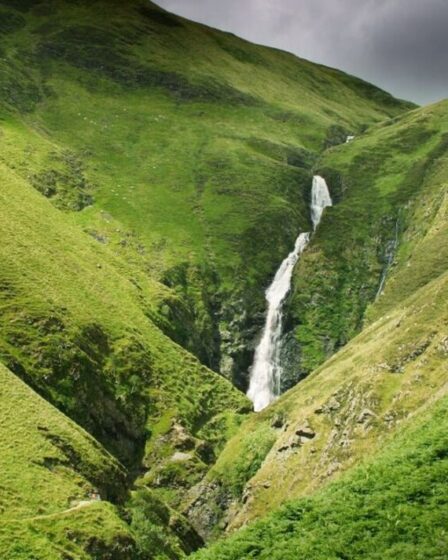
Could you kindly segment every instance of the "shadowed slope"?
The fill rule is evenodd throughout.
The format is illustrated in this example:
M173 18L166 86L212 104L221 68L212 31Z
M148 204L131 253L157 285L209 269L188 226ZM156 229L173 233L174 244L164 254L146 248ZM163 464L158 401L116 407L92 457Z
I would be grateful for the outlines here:
M60 558L62 551L76 553L82 558L89 558L89 542L96 538L97 552L116 549L116 558L124 559L131 558L132 551L136 551L134 539L112 505L105 502L92 502L92 496L98 492L104 500L121 501L125 496L125 470L94 439L36 394L0 364L0 439L2 451L0 455L1 486L0 499L0 554L2 558L43 558L47 559ZM61 531L55 543L51 535L58 524L70 529L72 537ZM40 532L40 539L35 538L35 531Z

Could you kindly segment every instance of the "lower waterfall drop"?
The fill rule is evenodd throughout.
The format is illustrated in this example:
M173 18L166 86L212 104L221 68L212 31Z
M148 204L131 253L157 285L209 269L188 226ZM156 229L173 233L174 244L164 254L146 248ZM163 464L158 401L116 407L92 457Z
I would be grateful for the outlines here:
M301 255L307 246L311 238L311 233L301 233L296 240L294 249L281 264L275 275L274 280L266 291L266 299L269 306L261 339L256 349L253 364L250 371L250 382L247 395L253 403L255 412L261 411L279 396L282 370L279 357L281 344L283 309L283 303L290 290L293 271ZM320 223L323 212L326 207L332 206L332 202L325 179L319 176L314 176L311 195L311 217L314 232Z

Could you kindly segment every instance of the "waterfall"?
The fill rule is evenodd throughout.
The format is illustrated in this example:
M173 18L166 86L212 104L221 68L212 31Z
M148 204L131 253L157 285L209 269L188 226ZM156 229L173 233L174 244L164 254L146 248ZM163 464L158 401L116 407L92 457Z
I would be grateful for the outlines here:
M395 232L394 239L390 241L386 244L386 248L385 253L386 261L381 275L380 282L375 298L376 300L382 295L385 285L388 273L394 261L396 251L398 246L399 236L399 218L397 218L395 224Z
M281 370L279 359L280 340L282 332L282 304L290 289L293 270L301 254L309 243L310 233L303 233L297 238L294 249L282 263L275 276L274 280L266 292L266 299L268 303L268 311L261 340L257 347L251 372L249 390L247 394L254 404L254 410L259 411L266 407L279 393Z
M275 275L274 279L265 294L268 305L268 309L262 336L255 353L254 360L250 373L250 383L247 395L254 405L254 410L257 412L262 410L272 402L280 393L280 385L282 369L279 358L281 344L282 326L282 311L284 301L290 290L293 271L301 255L307 246L311 237L311 233L301 233L296 240L294 249L281 264ZM311 194L311 218L314 231L319 224L325 207L333 205L326 182L321 176L314 176Z
M321 220L323 212L326 207L332 206L332 202L325 179L320 176L314 176L313 180L311 196L311 218L313 226L313 230L315 231Z

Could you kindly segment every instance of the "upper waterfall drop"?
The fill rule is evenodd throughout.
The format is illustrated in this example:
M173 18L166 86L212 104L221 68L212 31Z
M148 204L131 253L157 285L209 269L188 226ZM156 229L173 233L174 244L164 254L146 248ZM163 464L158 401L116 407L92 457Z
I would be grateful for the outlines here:
M311 196L311 218L313 225L313 230L315 231L321 220L322 215L325 208L332 206L332 201L327 184L324 178L318 175L313 177L313 182Z
M311 238L311 233L301 233L296 240L294 249L281 264L275 275L274 280L266 291L266 298L268 305L268 309L262 336L255 353L253 365L250 372L250 382L247 395L254 405L254 412L261 411L280 395L280 386L282 370L279 357L281 345L282 325L282 311L284 301L290 290L293 271L301 255L306 248ZM311 195L311 218L314 231L319 224L324 210L327 206L332 206L332 202L326 181L321 176L314 176Z

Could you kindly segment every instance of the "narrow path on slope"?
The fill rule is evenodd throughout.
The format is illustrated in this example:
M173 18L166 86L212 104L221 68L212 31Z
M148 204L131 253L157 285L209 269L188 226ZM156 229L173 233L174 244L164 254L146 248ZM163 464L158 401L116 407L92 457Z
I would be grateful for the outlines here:
M96 503L102 502L100 500L88 500L84 501L80 501L77 505L62 511L57 512L49 514L45 514L26 518L21 519L11 520L13 522L36 521L39 520L46 520L60 517L61 516L84 509Z

